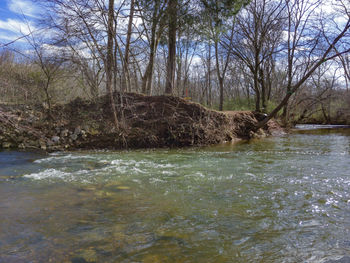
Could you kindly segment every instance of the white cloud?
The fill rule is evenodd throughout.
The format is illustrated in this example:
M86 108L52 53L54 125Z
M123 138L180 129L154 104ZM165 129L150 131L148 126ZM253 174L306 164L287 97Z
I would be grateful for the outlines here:
M21 38L17 35L11 35L13 34L9 35L3 35L2 33L0 40L0 48L1 46L1 42L10 42L14 41L19 42L24 42L26 41L22 38ZM1 34L1 30L0 32Z
M39 11L38 7L32 2L29 0L8 0L8 6L9 10L13 12L18 14L22 14L26 16L32 17L36 17L38 15Z
M32 32L36 30L35 26L30 22L27 24L22 21L10 18L6 20L0 20L0 29L1 29L12 32L19 35L28 34L29 34L31 30Z

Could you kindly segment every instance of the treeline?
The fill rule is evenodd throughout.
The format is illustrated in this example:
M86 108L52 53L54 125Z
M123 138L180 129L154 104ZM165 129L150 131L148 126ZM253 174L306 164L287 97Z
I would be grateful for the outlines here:
M331 3L321 0L312 1L304 0L222 0L126 0L117 2L100 0L35 0L46 13L33 29L27 24L29 33L21 38L27 45L2 45L0 56L0 101L8 103L45 103L50 110L52 103L69 101L77 97L93 99L104 94L110 94L113 109L113 91L143 93L149 95L170 94L187 98L218 110L233 110L246 109L269 113L267 120L278 114L287 122L301 122L304 118L316 117L328 122L340 119L349 113L350 103L350 25L349 0L338 0Z

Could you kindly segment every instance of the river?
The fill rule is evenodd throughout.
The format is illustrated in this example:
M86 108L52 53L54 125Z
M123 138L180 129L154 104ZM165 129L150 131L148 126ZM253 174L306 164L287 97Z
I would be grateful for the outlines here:
M107 152L79 152L57 153L46 155L38 153L7 151L0 152L0 262L153 262L332 262L350 254L350 129L325 126L300 126L297 130L285 136L200 148L143 150Z

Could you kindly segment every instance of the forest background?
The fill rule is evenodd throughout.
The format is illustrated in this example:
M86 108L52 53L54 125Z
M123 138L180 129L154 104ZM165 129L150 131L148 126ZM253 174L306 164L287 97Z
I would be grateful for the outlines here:
M110 94L113 108L113 92L127 93L132 92L154 95L168 94L185 98L217 110L253 110L265 113L270 117L278 116L287 124L306 122L333 123L346 123L350 118L350 0L325 1L321 0L254 0L247 2L243 0L226 0L222 1L204 0L128 0L122 1L106 0L23 0L17 1L9 0L1 4L0 9L3 18L0 22L0 104L33 104L40 103L50 110L54 104L68 102L77 98L96 100L101 95Z

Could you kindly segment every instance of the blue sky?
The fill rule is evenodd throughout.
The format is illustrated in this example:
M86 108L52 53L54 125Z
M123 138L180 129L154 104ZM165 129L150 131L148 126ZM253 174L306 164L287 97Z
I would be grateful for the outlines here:
M0 45L7 43L16 39L24 33L25 34L29 32L28 27L25 21L27 19L32 30L36 29L35 28L33 21L40 16L40 9L30 0L0 0Z

